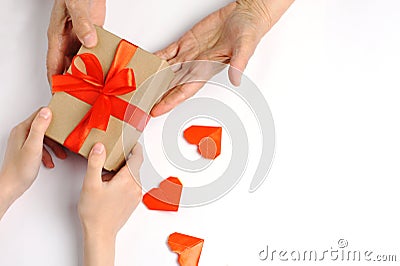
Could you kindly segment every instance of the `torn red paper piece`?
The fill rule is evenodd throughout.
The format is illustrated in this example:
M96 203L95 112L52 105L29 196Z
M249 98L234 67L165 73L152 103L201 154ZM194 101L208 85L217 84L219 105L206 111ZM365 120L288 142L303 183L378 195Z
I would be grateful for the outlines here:
M172 251L178 254L178 261L181 266L197 266L199 261L204 241L203 239L198 238L190 236L175 232L169 236L168 240L168 244L171 250Z
M158 188L154 188L144 195L142 201L147 207L147 208L151 210L170 211L178 211L182 190L182 185L180 181L177 177L170 177L161 182Z
M205 158L210 159L214 159L220 155L221 151L221 145L222 127L202 126L194 125L184 130L184 138L191 144L198 145L198 152Z

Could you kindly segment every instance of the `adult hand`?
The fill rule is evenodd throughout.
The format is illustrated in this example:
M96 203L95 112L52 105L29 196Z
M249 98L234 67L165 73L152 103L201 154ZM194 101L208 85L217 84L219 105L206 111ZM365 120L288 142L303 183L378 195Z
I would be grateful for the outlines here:
M71 63L73 56L75 56L82 44L89 48L97 45L97 34L94 25L102 26L104 24L106 8L106 0L55 0L48 29L47 75L50 84L53 75L62 74L67 70ZM64 159L68 156L61 145L46 137L44 142L54 153L59 159ZM48 168L53 168L54 164L50 152L44 147L43 154L43 165Z
M96 46L97 42L97 34L94 25L102 26L104 24L106 8L106 4L105 0L55 0L50 20L48 32L47 72L49 84L53 75L64 73L69 66L73 57L77 52L82 44L89 48Z
M230 64L229 77L233 85L240 86L241 75L248 63L262 37L266 34L295 0L238 0L209 15L198 23L178 40L156 54L166 60L171 65L184 62L196 60L207 60ZM194 95L202 86L202 82L189 83L181 85L182 81L191 79L184 76L181 80L175 80L174 85L178 85L169 92L163 98L153 109L151 113L152 116L159 116L169 111L181 102ZM198 70L207 67L203 63L190 68L190 70L181 67L178 71L182 71L186 74L177 76L194 75L198 78L198 74L202 72L208 73L204 77L210 77L210 72L220 71L220 67L208 66L214 69Z
M34 113L27 119L15 127L10 134L4 160L0 173L0 218L2 217L9 206L29 188L36 179L39 169L42 156L44 134L50 123L52 116L51 112L49 108L42 108L41 110Z
M113 265L115 254L115 239L118 232L126 222L141 200L142 191L139 182L139 170L143 160L142 150L140 144L136 145L132 152L132 156L121 170L112 177L110 173L102 177L102 170L106 157L106 152L104 146L100 143L96 143L89 156L87 172L83 184L81 195L78 206L78 210L83 228L84 238L84 266L94 265L98 266L105 265Z

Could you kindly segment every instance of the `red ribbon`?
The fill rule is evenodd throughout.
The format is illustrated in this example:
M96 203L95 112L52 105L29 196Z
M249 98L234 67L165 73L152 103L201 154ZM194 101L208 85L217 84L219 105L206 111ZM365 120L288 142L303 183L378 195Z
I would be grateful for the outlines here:
M95 55L88 53L78 55L73 58L71 66L71 74L67 73L63 75L54 75L52 81L52 92L65 92L83 101L92 106L86 114L66 139L64 142L64 146L75 152L79 151L93 127L106 132L111 115L130 124L138 130L143 131L150 118L148 114L139 108L117 97L117 96L126 94L135 90L136 86L134 71L130 68L125 68L135 53L137 47L125 40L121 40L116 51L114 58L105 80L101 64ZM75 61L78 57L82 60L86 69L86 73L79 70L75 65Z

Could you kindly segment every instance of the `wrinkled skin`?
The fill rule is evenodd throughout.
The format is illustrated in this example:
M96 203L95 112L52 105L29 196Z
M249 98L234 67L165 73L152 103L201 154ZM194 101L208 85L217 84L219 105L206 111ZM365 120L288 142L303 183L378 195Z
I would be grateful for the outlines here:
M209 60L223 63L230 64L229 77L233 85L238 86L240 85L241 76L262 37L265 35L284 13L294 0L241 0L230 4L211 14L202 20L186 33L181 38L156 54L166 60L172 65L179 63L195 60ZM181 85L182 81L191 80L187 75L195 76L202 72L207 74L202 74L202 79L210 78L214 74L221 70L220 68L214 69L203 69L207 68L205 64L201 66L194 64L188 69L177 67L177 71L178 80L174 81L173 85L177 85L165 95L161 101L155 106L151 112L152 116L159 116L171 110L177 105L192 96L202 87L204 83L198 82ZM215 68L212 66L207 66L210 68Z

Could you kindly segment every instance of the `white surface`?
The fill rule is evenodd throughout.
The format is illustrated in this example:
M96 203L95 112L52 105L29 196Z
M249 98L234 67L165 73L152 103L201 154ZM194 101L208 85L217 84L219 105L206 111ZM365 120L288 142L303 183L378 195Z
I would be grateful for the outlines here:
M182 209L177 213L150 212L141 204L118 236L116 266L176 265L176 257L165 244L168 234L177 231L204 238L205 242L200 265L266 265L272 262L258 261L258 253L267 245L276 249L330 249L341 238L348 240L352 249L368 249L387 254L399 253L400 221L397 203L399 201L400 115L399 64L400 58L399 15L400 2L393 0L342 0L328 1L303 0L295 3L259 46L245 73L263 90L273 113L276 125L277 145L275 160L267 180L255 194L247 193L252 171L246 174L240 184L224 198L212 204L198 208ZM38 180L28 192L13 205L0 223L0 266L37 265L77 266L81 259L81 235L76 206L85 169L85 160L71 154L66 162L57 161L55 170L41 170ZM1 39L0 48L1 112L0 152L4 153L9 130L39 106L46 105L50 96L45 74L46 32L52 1L2 0L0 21ZM109 0L106 28L152 51L159 49L176 39L202 17L229 1L186 1L182 0L114 1ZM298 262L277 262L281 265L302 264ZM162 130L155 123L150 130Z

